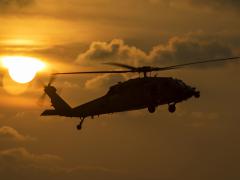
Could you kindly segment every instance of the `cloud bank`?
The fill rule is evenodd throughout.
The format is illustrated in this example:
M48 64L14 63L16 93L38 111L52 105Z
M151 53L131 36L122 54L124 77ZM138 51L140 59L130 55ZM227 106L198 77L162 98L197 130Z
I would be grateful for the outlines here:
M152 64L159 65L179 63L183 63L196 60L212 59L216 58L229 57L233 55L231 47L216 40L209 40L203 39L189 35L190 36L176 37L170 38L166 44L160 44L152 48L151 52L146 52L134 46L127 45L122 39L114 39L109 42L93 42L85 52L79 54L78 58L76 62L81 65L92 65L97 63L100 64L104 62L116 62L125 63L133 65L145 65Z
M4 9L19 8L23 8L33 4L36 1L34 0L0 0L0 9Z
M34 139L32 138L31 137L20 134L17 130L11 127L7 126L4 126L0 128L0 141L2 140L7 141L11 140L9 141L22 142L32 140Z
M212 1L204 0L190 0L190 3L194 5L201 6L209 7L217 9L222 8L220 9L225 8L239 9L240 7L240 1L238 0L210 0Z

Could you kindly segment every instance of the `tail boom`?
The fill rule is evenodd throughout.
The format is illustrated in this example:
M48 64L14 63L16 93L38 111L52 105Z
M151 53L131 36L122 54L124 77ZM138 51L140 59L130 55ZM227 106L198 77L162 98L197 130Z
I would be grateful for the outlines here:
M46 110L40 115L43 116L52 116L57 115L71 117L72 111L72 109L69 104L68 104L56 93L57 89L55 87L51 86L46 86L44 89L45 93L48 95L51 100L52 106L55 108L50 110Z

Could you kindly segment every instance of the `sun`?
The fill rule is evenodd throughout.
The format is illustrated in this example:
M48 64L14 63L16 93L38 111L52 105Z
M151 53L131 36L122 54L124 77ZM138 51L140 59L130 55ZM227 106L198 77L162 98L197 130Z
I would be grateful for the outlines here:
M36 58L31 57L19 56L5 56L1 58L3 67L7 68L10 76L13 80L19 83L24 84L29 82L33 80L37 72L38 72L44 68L45 66L45 64L40 60Z

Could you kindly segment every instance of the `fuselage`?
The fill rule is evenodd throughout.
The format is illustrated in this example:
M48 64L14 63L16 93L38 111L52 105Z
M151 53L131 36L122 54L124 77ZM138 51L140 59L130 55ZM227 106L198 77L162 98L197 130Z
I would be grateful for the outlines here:
M196 93L195 89L187 85L180 80L175 79L166 77L147 77L141 78L131 79L125 82L119 83L111 87L110 88L106 95L89 102L76 107L72 109L71 117L80 117L84 118L90 116L97 116L103 114L135 110L151 107L156 107L160 105L175 103L175 104L180 102L186 100L191 97Z

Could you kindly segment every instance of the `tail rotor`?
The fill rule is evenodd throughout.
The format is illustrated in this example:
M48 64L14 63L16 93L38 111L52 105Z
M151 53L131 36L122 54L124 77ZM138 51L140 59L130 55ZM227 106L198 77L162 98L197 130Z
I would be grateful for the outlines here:
M52 85L55 81L56 80L56 76L52 75L49 80L48 84L46 85L42 82L44 81L39 80L39 85L40 83L41 87L43 87L44 92L40 97L38 100L37 104L41 106L43 106L44 102L46 98L47 93L46 95L46 89L52 86Z

